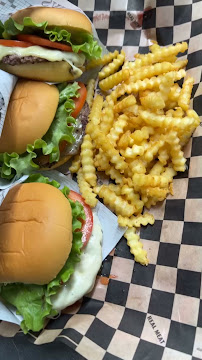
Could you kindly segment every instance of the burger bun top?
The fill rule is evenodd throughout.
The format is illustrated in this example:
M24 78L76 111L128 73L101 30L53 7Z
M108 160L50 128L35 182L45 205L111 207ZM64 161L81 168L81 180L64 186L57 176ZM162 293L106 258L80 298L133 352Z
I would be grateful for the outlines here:
M25 183L14 186L8 193L1 206L0 227L0 283L16 283L41 284L39 285L47 284L56 277L68 258L72 245L72 211L69 202L61 191L50 185L41 183Z
M10 101L8 106L2 134L0 138L0 153L8 152L9 153L15 152L21 154L25 152L28 144L33 144L36 139L41 139L47 132L54 118L58 106L59 96L59 92L56 86L47 84L42 82L23 80L18 80L18 81L11 95Z
M52 28L56 26L70 31L72 32L85 31L92 34L92 28L90 20L83 14L77 11L69 9L58 8L46 7L30 7L18 11L11 17L18 23L23 24L24 17L31 17L34 22L37 23L48 22L48 28Z

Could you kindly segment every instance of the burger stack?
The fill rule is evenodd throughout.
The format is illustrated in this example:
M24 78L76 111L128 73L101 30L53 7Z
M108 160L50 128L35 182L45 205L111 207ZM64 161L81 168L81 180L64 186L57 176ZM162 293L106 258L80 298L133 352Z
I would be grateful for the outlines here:
M5 22L0 42L0 69L19 77L10 99L0 141L0 177L11 181L15 176L30 175L25 183L15 186L9 191L0 208L0 299L8 306L12 304L23 318L21 325L24 332L41 330L45 325L48 318L58 314L60 310L72 304L91 290L102 261L102 231L98 218L85 203L81 196L67 188L59 189L60 184L39 174L30 174L37 169L52 169L61 165L78 152L85 132L89 110L86 100L87 91L83 83L75 81L83 72L89 60L101 58L101 49L92 35L91 23L86 16L76 11L56 8L33 7L18 11Z

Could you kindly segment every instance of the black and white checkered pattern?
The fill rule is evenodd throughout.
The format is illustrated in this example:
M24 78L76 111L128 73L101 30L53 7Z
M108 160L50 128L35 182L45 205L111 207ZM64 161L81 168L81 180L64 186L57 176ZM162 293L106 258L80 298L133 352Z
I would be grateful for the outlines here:
M150 261L148 268L135 263L123 238L117 246L114 252L110 254L104 262L100 274L104 276L115 275L109 282L108 286L101 284L98 279L95 290L68 314L64 314L56 320L50 322L41 334L34 334L24 337L16 325L10 326L2 322L0 326L0 334L12 336L16 333L15 344L30 341L30 359L36 358L32 343L39 344L52 342L50 350L47 349L46 357L50 359L55 345L59 359L66 358L68 346L76 351L71 359L106 360L142 360L146 359L157 360L180 360L202 359L202 298L201 281L202 257L202 127L198 126L186 149L187 171L177 176L174 182L174 196L167 199L162 205L154 207L151 211L154 215L156 220L154 225L141 228L141 237ZM189 44L187 56L189 73L195 78L193 107L202 117L202 85L201 81L202 55L202 1L190 0L72 0L72 3L82 8L94 23L100 38L110 51L123 48L130 59L136 52L144 53L148 51L149 39L156 39L160 45L166 45L186 40ZM19 0L10 0L10 12L14 12ZM6 1L2 0L0 4L2 12Z

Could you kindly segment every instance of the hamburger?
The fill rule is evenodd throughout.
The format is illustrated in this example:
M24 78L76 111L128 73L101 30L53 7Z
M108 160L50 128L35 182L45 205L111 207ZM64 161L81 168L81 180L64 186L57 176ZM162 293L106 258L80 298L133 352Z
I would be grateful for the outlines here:
M85 69L85 66L89 60L100 58L102 50L92 35L92 28L90 20L83 14L77 11L59 8L39 7L32 7L16 11L4 24L0 24L0 32L2 39L0 39L0 69L20 77L51 82L57 82L70 81L79 77Z
M19 79L11 95L10 101L8 106L2 134L0 138L0 175L2 178L11 179L16 175L28 174L34 170L41 168L46 169L52 169L61 165L67 161L70 157L78 152L82 141L88 119L89 109L88 105L85 101L87 92L84 84L80 82L68 83L64 82L56 86L47 84L42 82Z
M63 309L78 300L92 289L102 261L102 251L101 247L102 237L102 231L98 218L85 203L81 196L65 187L61 190L57 189L61 185L55 181L51 181L38 173L30 176L26 182L15 186L9 191L0 208L1 213L0 222L0 297L3 302L16 307L18 314L22 315L23 319L21 326L24 332L41 330L45 325L47 317L52 317L56 315Z

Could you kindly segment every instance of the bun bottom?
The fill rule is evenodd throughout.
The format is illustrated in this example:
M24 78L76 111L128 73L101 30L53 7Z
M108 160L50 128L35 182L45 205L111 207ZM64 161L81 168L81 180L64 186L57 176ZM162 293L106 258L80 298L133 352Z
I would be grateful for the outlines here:
M57 162L55 164L54 162L52 166L51 163L49 167L40 167L40 170L43 171L52 170L57 168L66 163L72 156L73 155L67 155L63 157Z
M70 81L75 79L81 75L75 76L70 73L71 68L70 64L64 61L59 62L46 62L31 64L22 64L13 66L8 64L0 63L0 69L11 74L15 75L19 77L35 80L51 82L57 82Z

